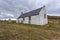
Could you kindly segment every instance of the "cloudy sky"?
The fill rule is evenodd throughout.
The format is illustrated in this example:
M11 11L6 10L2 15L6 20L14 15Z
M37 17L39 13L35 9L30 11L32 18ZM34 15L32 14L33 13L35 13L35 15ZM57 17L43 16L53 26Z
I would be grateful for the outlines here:
M25 12L33 10L41 7L41 6L46 5L47 14L52 15L58 15L59 17L60 13L60 0L0 0L0 19L7 18L16 18L20 15L21 11Z

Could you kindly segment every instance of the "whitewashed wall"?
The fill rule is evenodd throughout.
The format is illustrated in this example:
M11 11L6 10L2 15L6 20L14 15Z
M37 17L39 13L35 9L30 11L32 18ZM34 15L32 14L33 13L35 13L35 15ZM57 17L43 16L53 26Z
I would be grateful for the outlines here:
M23 18L18 19L20 20L19 23L22 23L23 19Z
M48 24L48 19L46 9L44 6L43 11L44 9L44 14L46 14L46 18L44 20L45 24Z
M41 23L45 25L45 24L48 24L48 18L47 18L47 13L46 13L46 10L44 6L43 9L40 12L39 16L40 16L40 20L41 22L40 22L40 25ZM46 14L46 18L44 18L44 14ZM43 23L42 22L43 22Z
M39 15L34 15L36 16L31 16L31 24L40 25L39 22L40 24L40 19Z
M18 19L17 18L16 23L18 23Z
M43 9L40 11L39 15L32 16L31 19L31 24L39 25L43 25L48 24L48 22L46 10L44 6ZM44 14L46 14L46 18L44 18Z
M43 14L36 15L31 17L31 24L40 25L45 25L44 20L44 14L42 13Z
M29 24L29 17L25 17L25 21L24 19L23 23Z
M17 19L16 22L17 23L21 23L23 19L24 18L19 18L21 19Z

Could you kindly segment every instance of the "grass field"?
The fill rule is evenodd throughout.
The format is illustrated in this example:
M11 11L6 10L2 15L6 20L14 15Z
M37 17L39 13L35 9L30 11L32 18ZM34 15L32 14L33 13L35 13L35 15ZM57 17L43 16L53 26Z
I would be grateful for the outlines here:
M38 24L38 26L36 25L22 24L18 24L14 22L10 23L5 21L1 22L0 20L0 40L60 40L60 19L49 19L49 24L43 26L39 26Z

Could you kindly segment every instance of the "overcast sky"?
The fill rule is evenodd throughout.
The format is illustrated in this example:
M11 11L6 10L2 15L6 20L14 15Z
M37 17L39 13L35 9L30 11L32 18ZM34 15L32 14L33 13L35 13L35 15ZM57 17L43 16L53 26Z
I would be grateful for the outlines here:
M5 18L16 18L20 15L21 11L25 12L33 10L41 7L41 6L46 5L46 9L48 14L51 15L58 15L59 17L60 13L60 0L0 0L0 19Z

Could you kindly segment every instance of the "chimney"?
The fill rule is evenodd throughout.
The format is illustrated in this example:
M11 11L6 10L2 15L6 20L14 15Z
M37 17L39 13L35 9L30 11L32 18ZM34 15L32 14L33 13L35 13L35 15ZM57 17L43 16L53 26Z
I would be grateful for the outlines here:
M21 12L21 15L23 15L23 12Z

